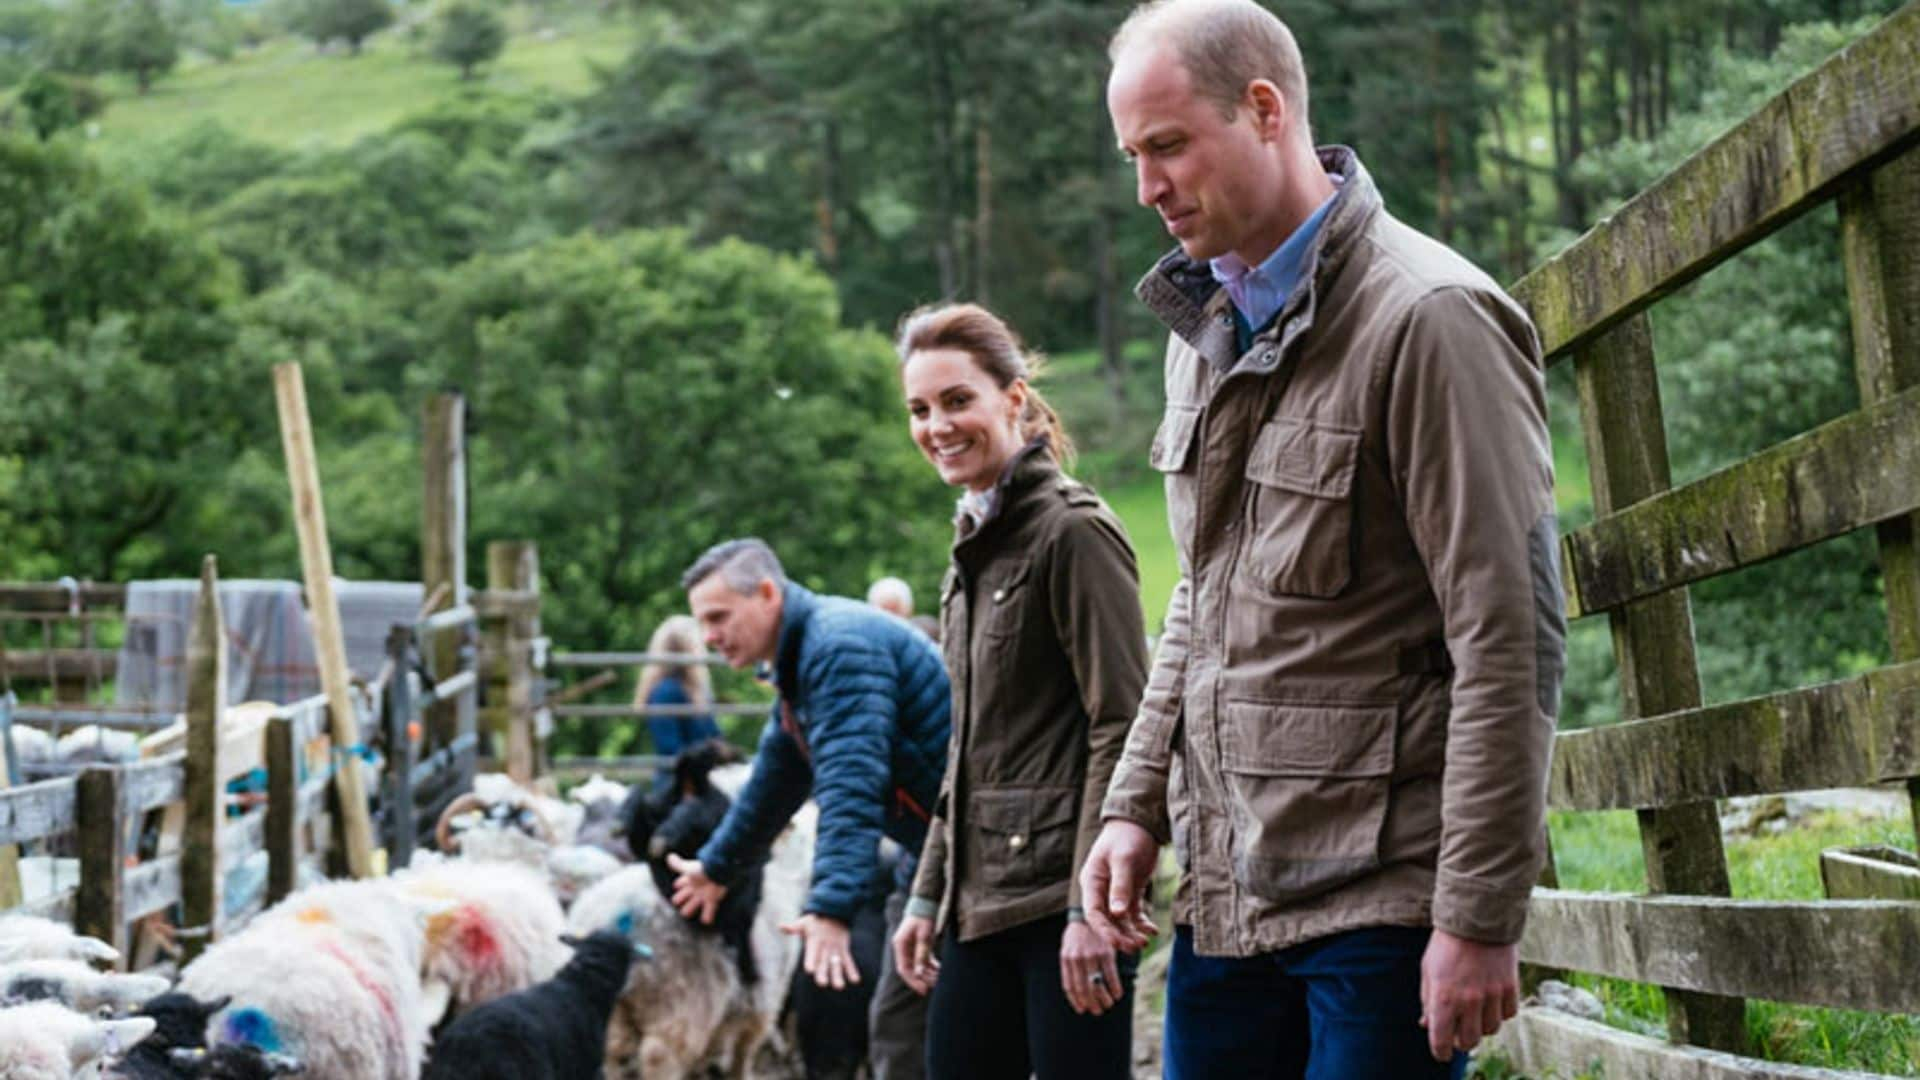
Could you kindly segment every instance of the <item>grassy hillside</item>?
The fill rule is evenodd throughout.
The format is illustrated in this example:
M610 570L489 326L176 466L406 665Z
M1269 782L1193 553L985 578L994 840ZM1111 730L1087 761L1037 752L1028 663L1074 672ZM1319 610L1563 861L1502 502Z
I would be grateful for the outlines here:
M397 27L370 40L357 58L337 49L323 53L306 40L280 37L224 62L196 58L159 82L143 97L127 81L105 80L114 99L99 123L99 145L111 155L131 151L205 121L215 121L247 137L289 147L347 144L474 84L507 91L549 90L574 94L591 88L594 66L617 63L627 52L633 30L627 25L584 13L554 19L537 29L527 13L518 9L508 15L512 32L502 56L481 70L472 83L463 84L456 69L427 56L430 29L412 31Z

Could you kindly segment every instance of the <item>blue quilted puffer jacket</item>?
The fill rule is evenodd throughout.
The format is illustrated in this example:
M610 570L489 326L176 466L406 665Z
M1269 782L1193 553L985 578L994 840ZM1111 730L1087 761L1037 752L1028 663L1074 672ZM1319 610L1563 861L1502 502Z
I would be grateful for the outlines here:
M805 911L849 922L870 889L882 833L917 855L944 771L949 739L951 689L937 646L909 624L854 600L819 596L791 582L784 587L783 613L774 675L780 696L760 741L749 780L698 858L710 878L726 884L765 855L773 840L811 794L820 809L811 888Z

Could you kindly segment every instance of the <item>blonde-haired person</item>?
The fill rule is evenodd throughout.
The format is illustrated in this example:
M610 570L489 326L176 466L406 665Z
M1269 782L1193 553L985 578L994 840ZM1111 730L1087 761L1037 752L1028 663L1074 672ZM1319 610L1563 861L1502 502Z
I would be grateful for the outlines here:
M961 489L951 565L941 602L943 650L955 698L948 766L906 914L893 938L895 964L906 982L930 998L927 1057L929 1076L1016 1080L1130 1076L1132 964L1083 922L1075 872L1100 829L1102 799L1144 687L1147 663L1135 554L1118 519L1092 490L1061 472L1072 450L1058 417L1030 384L1037 363L1011 328L983 307L961 304L922 309L904 319L896 342L913 439L944 481Z
M647 652L656 658L642 668L634 699L637 708L668 707L685 710L712 706L711 676L704 662L696 659L707 655L700 628L690 615L675 615L661 622L649 640ZM687 712L676 715L648 716L647 723L655 753L673 757L688 747L722 735L710 712ZM690 659L661 660L662 655Z

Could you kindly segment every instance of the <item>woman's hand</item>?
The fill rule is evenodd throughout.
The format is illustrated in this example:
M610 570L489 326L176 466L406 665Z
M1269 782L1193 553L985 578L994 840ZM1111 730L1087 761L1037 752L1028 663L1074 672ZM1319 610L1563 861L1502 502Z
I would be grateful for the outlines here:
M1099 1015L1120 1002L1124 991L1117 966L1115 949L1105 938L1081 920L1070 920L1063 935L1060 956L1062 985L1075 1013Z
M910 915L903 918L892 939L896 969L902 980L917 993L923 996L929 993L937 980L939 964L932 954L934 931L933 921L927 917Z

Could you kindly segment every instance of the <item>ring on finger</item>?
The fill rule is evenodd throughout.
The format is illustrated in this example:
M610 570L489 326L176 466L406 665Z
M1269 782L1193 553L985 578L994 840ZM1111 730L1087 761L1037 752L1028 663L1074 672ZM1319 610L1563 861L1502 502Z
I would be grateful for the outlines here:
M1104 972L1100 971L1095 971L1089 977L1089 983L1097 986L1105 984L1106 980Z

